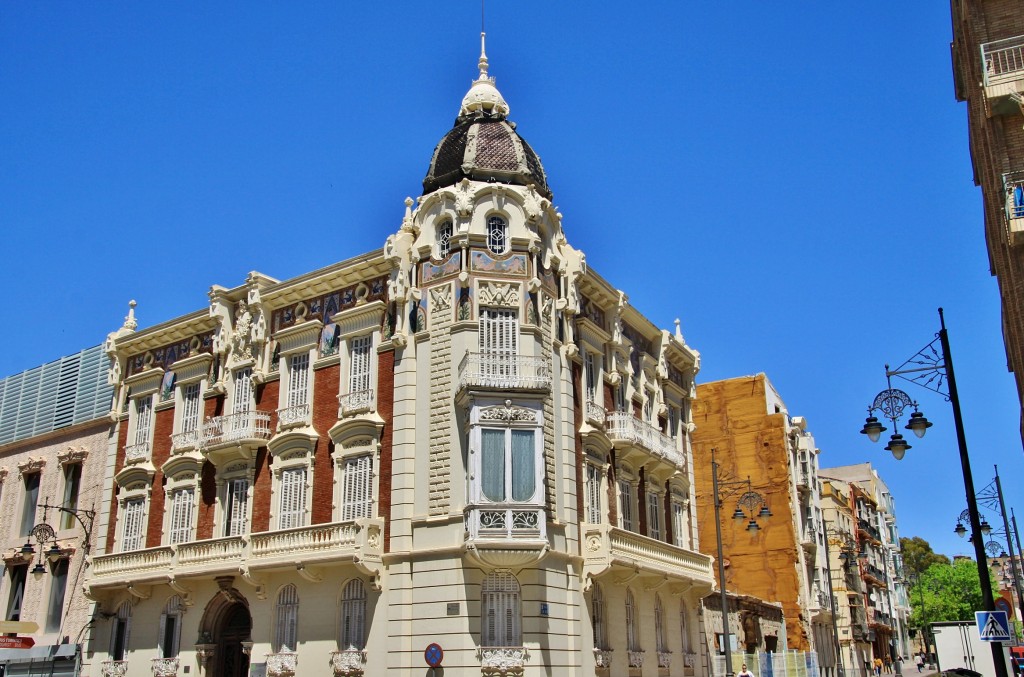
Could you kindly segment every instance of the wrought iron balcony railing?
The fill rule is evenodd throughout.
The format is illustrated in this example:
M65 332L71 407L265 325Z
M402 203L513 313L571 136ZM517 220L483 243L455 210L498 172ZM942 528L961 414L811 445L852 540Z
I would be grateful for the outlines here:
M222 444L250 440L265 440L270 438L270 424L271 414L264 412L251 410L211 418L204 422L202 430L203 442L203 447L210 447Z
M172 453L177 454L192 450L200 446L201 440L201 433L198 428L194 430L171 434Z
M125 463L129 465L146 462L150 460L150 442L142 442L125 446Z
M160 658L152 659L152 671L153 677L176 677L179 667L179 658L175 657L171 658Z
M656 427L635 417L630 412L608 412L607 419L607 434L614 441L624 441L638 445L652 454L662 458L678 468L682 469L686 466L684 454L677 449L677 442L663 433Z
M286 648L285 650L275 653L266 654L266 674L270 677L294 677L297 670L297 653Z
M467 509L467 529L470 540L479 540L506 539L519 540L523 539L540 540L546 539L546 523L542 508L534 506L515 506L495 504L484 506L474 506Z
M602 426L605 425L607 417L607 413L603 407L595 402L589 399L585 401L585 416L588 422L593 424Z
M127 672L127 661L122 660L120 661L104 661L101 665L101 673L102 677L124 677Z
M310 416L311 408L309 402L305 403L283 408L277 410L278 422L277 426L279 431L303 425L310 423Z
M342 418L358 414L371 412L375 410L375 394L374 389L370 388L351 392L338 396L339 408L338 418Z
M482 675L490 675L521 674L525 667L528 657L527 648L520 646L515 647L510 646L506 647L479 647L478 652L481 663Z
M366 661L366 651L359 649L342 650L331 652L331 665L333 673L335 677L356 677L364 674L364 665Z

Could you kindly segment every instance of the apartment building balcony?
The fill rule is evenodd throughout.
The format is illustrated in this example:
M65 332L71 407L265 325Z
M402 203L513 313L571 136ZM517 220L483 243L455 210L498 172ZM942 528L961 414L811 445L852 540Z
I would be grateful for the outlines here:
M489 566L523 566L538 562L545 556L549 546L546 530L546 517L542 507L527 505L487 504L468 506L465 512L468 554L474 559Z
M179 658L176 657L172 658L160 658L152 659L152 671L153 677L176 677L179 669Z
M880 531L868 521L864 519L858 519L858 530L876 542L880 542Z
M176 455L188 452L196 449L201 446L202 439L201 430L197 429L185 432L175 433L171 435L171 452Z
M375 390L371 388L370 388L342 394L338 396L339 409L337 418L341 419L361 414L374 412L376 408Z
M297 669L297 653L289 650L285 650L275 653L266 654L266 673L268 677L295 677Z
M657 661L659 669L667 669L671 667L671 652L667 651L657 651Z
M685 455L678 449L676 440L664 434L656 427L635 417L630 412L620 412L607 413L606 432L610 440L619 446L626 445L640 450L663 460L676 469L684 470L686 465Z
M584 560L583 577L595 578L610 573L639 578L653 584L664 582L678 583L684 586L694 585L701 596L711 592L714 585L714 578L710 556L684 549L662 541L638 534L607 524L582 524L581 553Z
M271 435L270 425L271 415L266 412L251 410L206 419L202 427L202 452L216 465L239 458L248 460L253 457L256 449L265 444Z
M804 495L810 494L812 490L812 480L811 475L809 472L801 470L797 472L797 477L796 484L798 492Z
M801 545L809 555L813 555L817 548L818 544L818 527L816 523L813 519L807 519L801 532L801 537L800 541Z
M499 675L503 677L507 675L520 675L524 672L529 656L527 649L521 646L508 646L504 647L478 647L478 657L481 662L481 674L485 676Z
M467 352L459 364L458 373L458 388L460 392L468 389L532 391L551 391L552 371L550 362L547 358L499 353L487 353Z
M585 419L588 424L602 428L606 425L607 413L604 407L591 400L587 399L584 405L584 415Z
M280 433L286 430L311 425L311 407L309 402L282 408L277 410L277 432Z
M151 444L147 441L125 446L125 465L131 465L145 463L150 461L151 457Z
M208 579L226 575L236 575L243 567L251 572L292 568L307 569L311 566L351 562L360 563L365 569L380 561L383 521L378 519L361 519L356 521L312 525L290 529L211 539L96 556L92 561L92 577L90 588L97 590L166 583L169 577L179 582L190 577Z
M598 668L610 668L611 666L614 653L612 649L603 649L595 648L593 649L595 661L595 666Z
M331 652L331 667L334 677L355 677L363 675L366 659L366 651L358 649L349 649Z
M121 661L105 661L101 663L100 671L101 677L123 677L127 674L128 662L123 660Z
M646 652L643 650L627 650L627 659L628 667L633 668L642 668Z
M992 115L1009 115L1020 114L1021 110L1020 106L1021 96L1024 91L1024 35L981 44L980 48L984 72L982 85Z

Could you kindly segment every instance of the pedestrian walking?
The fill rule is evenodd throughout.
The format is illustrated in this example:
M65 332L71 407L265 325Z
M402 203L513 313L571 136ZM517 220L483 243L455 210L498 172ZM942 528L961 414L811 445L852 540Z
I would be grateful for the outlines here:
M919 673L922 672L924 663L923 654L919 653L915 655L915 663L917 667L917 670Z
M754 677L753 673L748 670L748 666L744 663L740 672L736 674L736 677Z

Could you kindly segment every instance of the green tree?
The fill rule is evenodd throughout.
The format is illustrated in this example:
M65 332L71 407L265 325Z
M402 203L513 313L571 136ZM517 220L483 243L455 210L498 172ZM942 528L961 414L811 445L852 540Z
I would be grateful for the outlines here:
M902 552L905 570L908 578L918 577L928 570L931 565L938 563L950 564L949 557L934 552L927 541L919 537L904 538L899 539Z
M951 563L935 562L918 576L910 578L911 586L909 591L912 613L910 622L912 626L921 627L935 622L950 621L970 621L974 619L974 612L983 609L983 598L976 563L968 558L960 558Z

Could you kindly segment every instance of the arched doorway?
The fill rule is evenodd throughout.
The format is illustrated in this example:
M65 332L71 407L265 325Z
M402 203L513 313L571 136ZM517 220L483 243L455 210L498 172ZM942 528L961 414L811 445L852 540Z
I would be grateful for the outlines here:
M252 621L248 608L245 604L237 601L227 606L218 617L214 638L216 643L215 656L216 670L212 673L217 677L246 677L249 672L249 656L243 649L243 642L250 641Z

